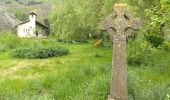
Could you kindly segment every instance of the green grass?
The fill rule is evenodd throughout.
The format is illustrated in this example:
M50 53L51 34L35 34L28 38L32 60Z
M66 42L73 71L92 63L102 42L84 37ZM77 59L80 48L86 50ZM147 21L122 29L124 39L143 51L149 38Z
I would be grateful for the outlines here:
M44 40L38 40L38 44L39 43L43 45L53 44L57 45L62 46L69 49L70 53L69 55L58 57L54 57L47 59L36 59L32 60L24 59L18 59L12 58L9 51L1 51L0 54L0 100L106 100L109 93L109 88L111 72L112 52L112 48L92 48L93 41L89 41L89 43L83 44L69 44L59 43L52 39L46 39ZM169 100L167 95L170 95L170 60L170 53L163 52L160 56L156 56L154 64L149 66L141 66L143 67L135 66L128 66L129 99L132 100L145 100ZM31 41L37 41L36 39Z

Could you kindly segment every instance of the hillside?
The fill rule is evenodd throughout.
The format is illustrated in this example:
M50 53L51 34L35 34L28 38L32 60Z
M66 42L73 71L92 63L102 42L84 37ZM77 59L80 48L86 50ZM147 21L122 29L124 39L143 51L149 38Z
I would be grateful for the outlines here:
M48 17L51 10L51 8L50 3L45 2L41 1L33 1L27 0L29 1L23 0L5 0L7 1L1 0L0 3L1 1L0 7L3 9L0 9L0 23L3 23L0 25L0 29L5 29L3 28L10 29L14 29L15 25L16 25L20 22L25 20L28 19L28 13L33 12L37 13L38 17L38 21L39 20L43 22L43 19Z

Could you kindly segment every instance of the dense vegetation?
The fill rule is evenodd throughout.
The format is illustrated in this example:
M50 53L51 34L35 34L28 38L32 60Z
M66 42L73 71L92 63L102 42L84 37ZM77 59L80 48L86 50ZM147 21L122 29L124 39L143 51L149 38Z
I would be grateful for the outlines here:
M128 57L128 82L129 100L170 100L170 30L170 4L169 0L118 0L120 1L112 0L38 0L25 0L23 3L22 0L14 0L26 6L28 3L32 5L36 5L43 2L51 3L52 8L52 12L49 16L49 22L46 18L46 23L51 28L48 32L52 33L50 37L46 39L30 38L32 39L24 38L20 38L10 32L0 32L0 100L56 100L106 100L109 93L111 71L112 49L112 44L108 37L108 34L100 31L100 26L101 20L107 16L113 9L113 4L117 2L123 2L128 3L130 12L141 19L141 28L139 32L134 32L136 38L128 38L127 49ZM15 8L9 10L16 13L18 19L24 19L25 13L19 10L19 12ZM97 48L93 48L96 38L103 39L102 45ZM55 57L55 54L58 56L58 49L60 54L67 54L69 49L69 55ZM21 58L41 58L39 59L19 59ZM89 41L82 44L78 43L81 41ZM42 59L50 56L54 56L47 59ZM13 55L15 55L19 58L14 58ZM57 42L61 40L65 42ZM61 50L57 46L62 47Z
M0 51L6 51L20 47L21 47L25 46L30 45L28 41L28 39L22 39L13 34L9 32L0 32Z
M55 5L52 13L50 18L53 25L52 29L54 33L62 39L73 39L73 40L77 38L80 39L87 39L89 35L90 34L95 35L101 33L100 31L99 24L100 24L102 19L106 17L109 13L110 14L113 9L113 4L117 1L115 0L97 0L93 1L89 0L88 1L84 0L72 0L66 1L62 0L62 1L59 0L53 3ZM158 32L156 33L154 32L159 28L163 28L159 26L170 18L169 17L168 18L169 12L167 6L168 5L169 5L166 1L154 0L127 0L125 1L121 0L124 2L128 3L130 7L131 12L137 16L139 16L142 22L141 21L142 26L148 26L145 28L148 29L147 33L151 31L148 28L155 28L155 31L153 29L151 34L159 34ZM155 24L151 26L153 27L147 27L152 24ZM145 9L146 10L146 14L144 14ZM159 27L157 28L154 27ZM141 33L144 34L146 33Z
M54 57L55 55L55 57L65 55L69 53L69 50L60 46L58 46L55 44L50 44L46 45L42 43L44 42L38 43L38 41L30 41L28 38L22 39L11 33L7 32L1 32L0 37L1 35L0 40L0 51L3 52L7 51L12 50L11 55L13 55L13 57L20 58L24 58L33 59L38 58L42 59L50 57ZM33 38L32 40L34 40Z
M54 100L52 99L61 100L68 100L72 99L79 100L103 100L107 98L109 92L109 88L111 71L111 66L112 52L111 48L106 47L92 48L91 46L94 42L94 40L89 40L89 42L84 44L70 44L59 42L54 38L47 39L31 39L32 42L28 41L29 45L25 46L28 48L35 45L38 43L44 46L49 46L50 44L57 45L61 45L65 48L67 48L70 50L70 54L65 56L58 57L54 57L47 59L36 59L32 60L26 59L17 59L12 57L11 53L12 49L0 52L0 78L0 99L3 100L11 99L14 100ZM136 99L141 100L164 100L169 99L170 87L169 88L170 81L169 77L170 65L169 59L170 53L161 49L159 53L153 54L158 51L147 46L148 44L142 46L138 39L134 41L130 41L128 50L134 51L134 53L128 57L135 56L128 67L128 83L129 99L132 100ZM20 42L26 42L26 39L21 39ZM18 44L18 47L23 47L22 44ZM140 46L145 47L142 50Z
M13 56L17 58L24 58L33 59L38 58L42 59L50 57L55 57L64 55L68 54L69 51L66 49L62 47L56 46L36 46L32 47L28 47L16 49L12 52Z

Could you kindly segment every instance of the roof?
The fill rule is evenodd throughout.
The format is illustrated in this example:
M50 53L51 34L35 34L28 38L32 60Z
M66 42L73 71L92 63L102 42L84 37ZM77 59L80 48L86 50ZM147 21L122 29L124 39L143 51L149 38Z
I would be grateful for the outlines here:
M25 21L24 21L18 24L17 26L24 24L30 21L31 20L27 20Z
M36 20L36 25L38 25L48 29L48 26L47 26Z
M33 12L32 12L27 15L36 15L37 17L37 14Z
M49 27L44 24L36 20L36 25L40 25L39 26L49 29L47 28ZM31 20L27 20L25 21L20 23L15 27L17 27L30 21Z

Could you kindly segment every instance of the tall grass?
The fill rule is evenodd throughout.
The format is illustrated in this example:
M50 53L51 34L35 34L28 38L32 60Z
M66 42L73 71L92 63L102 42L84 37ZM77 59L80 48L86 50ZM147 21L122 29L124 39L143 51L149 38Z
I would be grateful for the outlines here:
M57 43L52 39L39 40L35 39L26 40L21 38L21 41L27 41L31 45L61 45L68 48L70 50L70 54L66 56L55 58L30 60L26 59L22 60L10 58L9 52L16 47L5 50L7 51L0 52L0 88L0 100L105 100L109 94L109 90L111 75L111 62L112 50L107 48L102 48L90 49L92 41L86 44L71 44ZM128 82L129 100L169 100L170 90L170 65L170 52L160 51L162 52L153 56L153 62L146 65L139 65L128 66ZM23 47L22 43L18 43L17 47ZM101 56L99 57L95 55Z
M29 41L29 39L22 39L16 36L18 35L14 34L10 33L12 32L1 32L0 35L0 51L6 51L20 47L24 46L28 46L32 44L32 41Z
M73 100L71 99L78 100L102 100L107 98L108 91L109 87L108 87L109 82L110 66L105 66L107 65L96 67L92 66L92 65L87 63L86 65L79 65L62 74L58 75L54 73L48 75L39 79L31 80L11 80L7 79L0 82L0 89L2 94L1 98L6 99L18 100L16 99L24 100L28 100L26 99L32 100L36 100L41 98L43 100L52 100L52 98L56 100ZM43 98L44 96L45 94L47 98L48 99Z
M59 74L55 73L51 73L47 74L44 77L28 80L13 79L15 80L8 79L2 80L0 82L0 98L2 98L2 100L10 99L11 100L19 100L17 99L24 100L103 100L107 99L107 97L109 93L110 75L111 65L100 65L96 68L93 64L85 63L87 65L83 65L85 64L75 66L64 72ZM161 78L161 74L157 71L155 72L150 68L146 69L140 68L129 67L128 72L128 82L129 100L169 100L168 96L170 92L170 81L166 80L167 77L164 78L164 74ZM157 79L153 76L157 76L158 79Z

